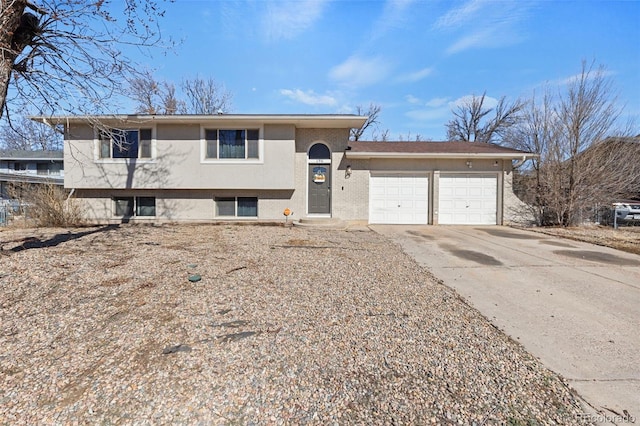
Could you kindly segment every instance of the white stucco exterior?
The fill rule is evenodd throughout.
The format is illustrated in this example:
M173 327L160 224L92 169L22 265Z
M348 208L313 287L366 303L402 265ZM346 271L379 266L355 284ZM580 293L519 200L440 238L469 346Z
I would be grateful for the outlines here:
M427 197L412 203L411 195L404 195L404 202L427 210L413 215L430 224L439 224L439 181L442 174L495 176L495 224L501 224L510 219L507 213L519 202L511 190L511 160L520 158L527 153L501 148L480 149L472 145L436 145L414 145L382 143L354 143L349 141L350 129L360 127L367 118L348 115L216 115L212 116L147 116L59 117L58 121L65 124L64 160L65 164L64 184L82 202L88 221L104 223L127 221L155 222L172 221L196 222L225 220L280 221L284 219L283 210L290 209L293 221L310 216L309 206L310 188L318 183L328 195L328 210L319 215L349 221L370 222L371 176L422 176L426 188L413 188L416 197ZM257 143L244 158L215 158L208 152L206 136L213 129L231 129L259 135L258 142L231 142L241 144ZM100 135L104 128L149 134L151 138L144 158L113 158L105 154ZM330 155L320 160L309 159L309 151L316 143L327 147ZM309 171L317 161L322 170L327 167L327 181L314 180ZM456 147L455 152L447 152L447 147ZM410 182L409 177L398 182Z

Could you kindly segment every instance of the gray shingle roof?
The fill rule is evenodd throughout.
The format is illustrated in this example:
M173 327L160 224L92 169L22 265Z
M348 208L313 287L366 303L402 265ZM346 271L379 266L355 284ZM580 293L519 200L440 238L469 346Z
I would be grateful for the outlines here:
M385 142L351 141L349 144L351 152L388 153L429 154L507 154L521 155L532 154L527 152L519 150L486 143L454 141L446 142Z
M63 160L63 151L40 151L18 150L0 150L0 159L7 160Z

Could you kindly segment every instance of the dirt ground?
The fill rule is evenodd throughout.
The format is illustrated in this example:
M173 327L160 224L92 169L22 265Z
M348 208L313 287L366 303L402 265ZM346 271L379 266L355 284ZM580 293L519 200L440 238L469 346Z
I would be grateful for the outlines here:
M387 239L374 232L226 225L114 226L67 229L0 229L0 425L65 424L472 424L587 424L579 400L562 378L545 368L542 364Z
M593 226L586 226L566 228L528 228L531 230L542 233L595 244L612 248L636 254L640 254L640 227L620 227L617 229L607 226L591 225Z

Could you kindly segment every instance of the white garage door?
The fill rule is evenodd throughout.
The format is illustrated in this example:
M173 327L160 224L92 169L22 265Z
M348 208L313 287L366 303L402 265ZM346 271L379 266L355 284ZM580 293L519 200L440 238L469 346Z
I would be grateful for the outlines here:
M493 174L441 174L439 181L439 224L495 225L497 221L497 176Z
M399 175L371 176L369 188L369 222L373 224L427 224L428 220L428 176Z

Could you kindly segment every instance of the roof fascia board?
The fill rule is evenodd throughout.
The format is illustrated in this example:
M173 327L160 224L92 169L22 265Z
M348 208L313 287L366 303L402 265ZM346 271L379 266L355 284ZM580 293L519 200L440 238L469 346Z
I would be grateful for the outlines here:
M393 159L439 159L443 158L448 159L458 159L479 158L494 159L498 158L507 159L521 159L525 156L527 159L539 157L537 154L523 153L524 154L512 153L416 153L382 152L357 152L345 151L347 158L354 159L380 159L384 158Z
M236 123L289 124L294 125L299 128L359 128L365 123L368 117L364 116L330 115L246 115L221 114L217 115L125 115L83 116L31 117L32 120L43 122L77 123L84 122L97 122L108 123L112 122L144 124L149 123L172 123L176 124L199 123L218 123L229 125Z
M63 162L63 157L18 157L4 156L0 156L0 160L5 161L17 161L15 160L24 161L56 161Z

